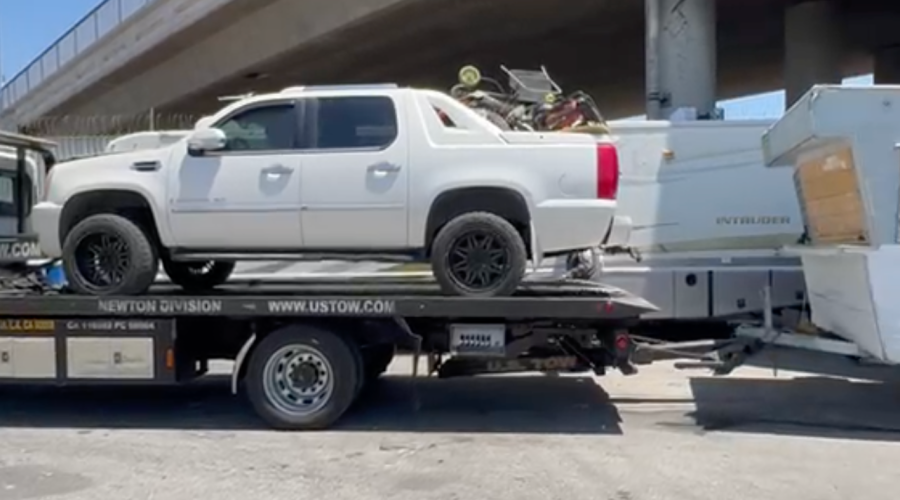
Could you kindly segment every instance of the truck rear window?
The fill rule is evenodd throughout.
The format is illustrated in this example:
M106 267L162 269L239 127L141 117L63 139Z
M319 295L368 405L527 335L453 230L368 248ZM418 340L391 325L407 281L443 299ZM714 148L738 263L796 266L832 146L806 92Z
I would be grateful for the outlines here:
M391 98L383 96L360 96L356 97L338 97L318 98L316 149L339 149L384 148L395 142L398 132L398 123L395 107Z

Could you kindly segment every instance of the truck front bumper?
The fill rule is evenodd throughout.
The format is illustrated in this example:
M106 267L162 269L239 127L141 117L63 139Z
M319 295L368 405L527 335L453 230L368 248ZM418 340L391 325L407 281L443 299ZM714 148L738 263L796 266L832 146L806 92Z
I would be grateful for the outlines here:
M33 231L38 235L38 241L42 253L49 258L59 258L62 254L62 242L60 241L59 230L60 218L62 210L62 206L49 202L41 202L34 206L31 214Z

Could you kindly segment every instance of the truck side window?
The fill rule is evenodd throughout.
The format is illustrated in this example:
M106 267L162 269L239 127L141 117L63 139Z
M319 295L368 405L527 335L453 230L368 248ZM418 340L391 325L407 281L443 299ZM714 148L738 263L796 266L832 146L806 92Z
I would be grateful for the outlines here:
M361 96L357 97L339 97L317 98L318 111L317 115L315 145L315 149L382 149L388 147L396 140L398 132L398 124L396 112L392 99L384 96Z
M290 104L278 104L253 108L239 113L227 119L218 126L226 135L228 142L225 150L230 151L251 151L286 150L295 148L295 133L297 122L294 105Z

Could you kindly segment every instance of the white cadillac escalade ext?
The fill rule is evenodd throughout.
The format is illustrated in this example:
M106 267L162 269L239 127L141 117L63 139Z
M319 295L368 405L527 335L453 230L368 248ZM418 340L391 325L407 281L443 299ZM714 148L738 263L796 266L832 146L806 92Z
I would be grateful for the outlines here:
M62 259L70 287L77 293L97 295L142 294L154 283L160 261L173 282L195 292L225 283L237 260L310 258L319 255L430 260L436 279L446 294L487 297L512 294L522 280L528 259L537 266L543 257L598 247L609 234L615 213L619 161L613 145L582 134L505 132L447 95L434 91L380 86L294 87L280 92L244 98L203 119L182 138L156 148L110 154L58 164L48 176L44 199L33 210L33 225L46 256Z

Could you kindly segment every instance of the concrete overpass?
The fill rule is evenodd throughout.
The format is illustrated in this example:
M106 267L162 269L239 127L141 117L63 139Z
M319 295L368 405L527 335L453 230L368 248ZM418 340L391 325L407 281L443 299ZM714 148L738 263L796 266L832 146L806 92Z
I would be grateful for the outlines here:
M900 3L888 0L590 0L303 0L108 0L4 88L0 118L6 124L29 124L44 117L128 115L147 112L201 114L221 106L215 97L252 90L261 91L299 84L391 81L446 89L461 64L474 63L489 71L501 63L522 67L546 64L565 87L591 91L607 116L635 115L656 107L648 96L663 98L662 108L688 104L707 111L715 100L786 87L791 101L813 83L839 82L841 77L875 71L877 81L900 82Z

